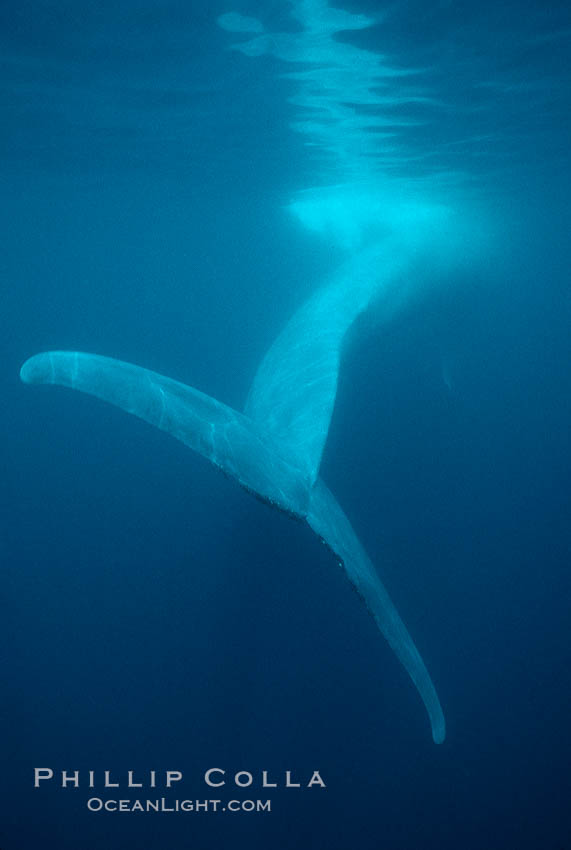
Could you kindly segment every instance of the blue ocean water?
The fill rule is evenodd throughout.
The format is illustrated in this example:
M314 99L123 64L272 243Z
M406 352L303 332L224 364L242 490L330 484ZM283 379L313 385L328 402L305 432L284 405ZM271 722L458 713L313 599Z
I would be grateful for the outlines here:
M3 316L2 665L4 674L0 848L296 848L567 848L571 841L569 604L571 597L570 460L569 119L571 15L566 3L345 2L334 8L318 0L243 3L33 2L2 6L2 312ZM30 354L53 348L105 353L179 379L241 408L260 360L293 311L379 228L417 229L396 202L401 197L453 208L462 238L444 246L455 257L451 272L432 265L411 283L410 297L388 321L380 302L357 320L344 345L339 391L321 469L383 577L431 672L446 714L448 739L435 747L420 700L334 559L308 529L261 504L161 432L79 393L21 385L18 368ZM90 798L271 799L272 812L115 813L87 811ZM185 778L174 791L125 788L128 769L143 777L179 769ZM254 774L252 789L208 789L202 775L211 767ZM281 783L288 769L303 783L318 769L327 788L260 788L262 770ZM80 771L80 788L61 788L61 770ZM54 769L54 780L33 788L36 767ZM105 769L123 782L119 791L100 787ZM96 789L86 788L89 769L98 773Z

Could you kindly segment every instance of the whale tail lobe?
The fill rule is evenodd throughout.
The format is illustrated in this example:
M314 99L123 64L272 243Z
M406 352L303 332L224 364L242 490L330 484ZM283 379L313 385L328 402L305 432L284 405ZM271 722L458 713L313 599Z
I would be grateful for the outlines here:
M428 713L434 742L438 744L444 741L446 733L445 718L434 686L423 661L413 641L370 560L338 503L320 478L312 491L310 508L307 518L308 524L341 561L351 583L363 600L381 632L404 667L417 689Z

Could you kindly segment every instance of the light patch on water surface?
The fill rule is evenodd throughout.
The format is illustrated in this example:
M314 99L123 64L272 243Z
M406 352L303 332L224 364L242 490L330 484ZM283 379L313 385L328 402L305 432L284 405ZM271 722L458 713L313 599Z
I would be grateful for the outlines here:
M258 19L237 13L228 13L220 16L217 20L220 27L230 32L249 33L261 33L264 29L263 25Z
M404 80L419 71L393 65L380 53L350 43L342 36L380 24L381 16L372 17L332 8L323 0L302 0L292 5L291 15L302 27L296 32L266 32L259 21L244 18L237 13L224 14L218 21L224 29L245 34L250 20L249 32L255 37L234 44L233 48L251 57L269 54L294 68L284 68L282 75L295 84L295 91L289 99L294 111L291 128L305 136L305 145L317 148L322 157L325 174L329 170L337 174L338 179L360 181L390 169L394 157L400 151L394 141L400 129L416 125L422 119L397 114L397 109L407 104L429 103L431 98L416 86L405 87Z
M218 19L223 28L245 34L248 20L250 37L236 42L231 47L249 57L272 55L283 65L277 73L292 84L292 92L288 99L291 110L290 128L301 136L313 166L314 183L292 193L289 209L303 226L333 242L337 247L351 251L395 234L428 235L449 221L459 175L436 173L428 167L423 177L401 174L413 156L404 139L407 131L427 121L421 110L440 105L424 83L423 71L392 62L382 53L351 42L350 35L383 24L381 12L373 17L330 7L326 0L299 0L291 4L291 16L299 26L295 31L270 32L258 21L243 18L235 12Z

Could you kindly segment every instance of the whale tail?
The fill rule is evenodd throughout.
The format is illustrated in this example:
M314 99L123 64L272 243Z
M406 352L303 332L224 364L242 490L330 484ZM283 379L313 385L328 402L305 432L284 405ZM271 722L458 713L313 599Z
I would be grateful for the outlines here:
M252 493L289 514L304 519L342 561L349 579L365 602L385 638L413 680L429 713L435 743L445 740L445 724L438 697L420 655L343 511L320 479L319 470L335 401L342 343L346 333L357 316L367 308L372 297L384 297L387 317L400 305L415 253L399 251L398 240L365 248L294 314L260 363L243 414L190 387L140 367L98 355L75 352L47 352L28 359L20 371L24 383L59 384L94 395L160 428L202 455Z

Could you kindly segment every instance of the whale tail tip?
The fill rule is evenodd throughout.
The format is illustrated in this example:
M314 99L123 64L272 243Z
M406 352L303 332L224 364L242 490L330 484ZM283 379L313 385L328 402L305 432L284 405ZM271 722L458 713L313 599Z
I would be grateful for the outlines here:
M438 723L432 725L432 732L433 740L435 744L442 744L446 737L446 728L443 716Z
M25 361L21 367L20 372L20 378L23 383L28 384L35 384L42 383L45 377L46 365L45 355L35 355Z

